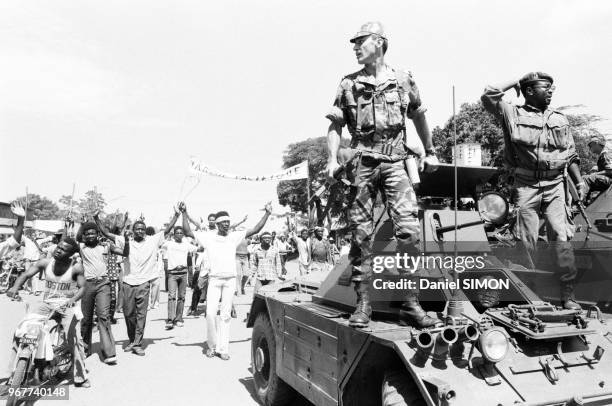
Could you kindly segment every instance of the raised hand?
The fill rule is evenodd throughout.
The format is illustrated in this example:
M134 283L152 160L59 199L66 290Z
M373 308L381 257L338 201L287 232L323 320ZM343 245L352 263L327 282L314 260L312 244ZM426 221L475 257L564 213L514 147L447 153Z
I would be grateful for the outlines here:
M25 215L26 215L24 206L19 202L16 201L11 204L10 208L12 213L19 217L25 217Z
M273 213L272 212L272 206L271 202L267 202L264 208L265 208L265 211L269 214Z

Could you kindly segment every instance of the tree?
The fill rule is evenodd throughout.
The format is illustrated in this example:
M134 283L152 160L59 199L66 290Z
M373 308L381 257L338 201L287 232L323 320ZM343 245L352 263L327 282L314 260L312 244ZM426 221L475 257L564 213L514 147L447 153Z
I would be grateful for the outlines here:
M41 220L58 219L59 208L57 204L51 200L46 197L36 194L32 194L28 193L28 206L27 204L28 211L32 216L33 219L43 219ZM25 204L27 197L23 196L16 199Z
M95 188L86 192L84 197L79 200L78 207L81 213L88 215L93 214L97 210L103 210L106 205L105 199L101 193L97 192L96 188Z
M113 233L115 232L115 226L120 228L126 224L123 223L130 223L129 219L125 222L125 215L128 213L117 210L115 212L107 215L102 218L102 223L106 228L108 230Z
M502 166L503 138L503 131L493 115L489 114L484 108L480 101L475 103L466 103L462 104L456 117L457 143L479 143L482 147L484 166ZM451 117L442 128L437 127L432 131L433 141L438 150L438 157L441 162L451 163L454 143L453 121Z
M483 166L502 166L503 160L502 156L504 145L502 128L493 115L485 111L481 102L462 104L456 116L457 138L457 144L472 142L481 144L483 152ZM596 162L596 158L590 154L587 144L589 135L600 133L592 125L601 120L600 116L583 113L568 113L572 108L584 106L564 106L557 109L566 113L570 126L570 130L575 142L577 154L580 159L581 173L587 173ZM453 138L453 125L452 117L446 123L443 128L437 127L432 132L434 145L438 148L440 161L450 163L452 162Z
M597 158L591 154L587 144L588 142L588 138L592 135L601 135L601 133L592 125L604 119L601 116L584 113L571 114L567 111L577 107L585 107L579 104L578 106L564 106L557 109L565 112L569 122L571 133L574 139L577 153L580 160L580 169L583 174L589 173L590 169L596 164Z
M310 175L310 189L312 193L324 182L325 174L328 158L327 137L319 137L317 138L310 138L306 140L291 144L287 148L283 157L283 168L287 168L296 165L305 160L308 160L308 167ZM277 192L279 203L284 206L288 205L293 211L307 212L307 200L306 180L294 180L292 181L280 181L277 187ZM345 139L341 139L341 146L346 146L349 142Z
M64 195L60 197L59 202L62 207L58 214L62 217L64 217L71 211L73 219L80 220L82 216L92 215L99 208L104 214L103 210L106 205L103 195L94 188L94 189L87 191L84 196L79 199L75 196L74 199L69 195Z
M59 200L59 204L61 205L61 209L59 212L60 217L64 218L71 212L73 219L80 219L82 214L78 206L78 202L76 197L72 198L71 195L62 195Z

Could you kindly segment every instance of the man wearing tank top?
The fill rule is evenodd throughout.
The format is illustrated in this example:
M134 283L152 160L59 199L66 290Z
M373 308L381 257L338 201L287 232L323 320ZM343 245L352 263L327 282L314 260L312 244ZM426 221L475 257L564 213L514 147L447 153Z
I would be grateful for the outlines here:
M57 246L52 257L39 260L35 263L17 279L14 285L6 294L10 297L15 297L23 284L28 280L40 272L44 272L45 282L43 300L34 309L33 313L46 316L53 312L60 316L60 322L67 336L68 344L72 347L73 359L73 380L76 386L86 387L90 386L85 365L85 358L84 347L80 332L79 318L81 318L80 309L74 305L83 296L85 281L83 274L83 268L81 264L72 264L71 256L79 251L79 245L73 238L65 237ZM12 360L17 353L14 347L11 356ZM56 309L61 305L62 309Z

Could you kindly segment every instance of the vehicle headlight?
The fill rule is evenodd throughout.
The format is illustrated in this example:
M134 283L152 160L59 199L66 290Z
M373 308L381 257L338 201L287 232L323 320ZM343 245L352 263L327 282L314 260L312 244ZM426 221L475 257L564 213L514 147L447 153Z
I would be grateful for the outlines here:
M509 347L509 341L506 332L502 329L498 327L494 327L482 333L479 339L479 344L480 350L485 359L495 363L501 361L507 354Z
M29 323L26 328L26 334L33 336L38 336L42 326L40 323Z
M488 224L499 225L504 223L508 217L509 209L509 205L506 199L500 194L496 192L489 192L480 197L477 202L477 206L483 220Z

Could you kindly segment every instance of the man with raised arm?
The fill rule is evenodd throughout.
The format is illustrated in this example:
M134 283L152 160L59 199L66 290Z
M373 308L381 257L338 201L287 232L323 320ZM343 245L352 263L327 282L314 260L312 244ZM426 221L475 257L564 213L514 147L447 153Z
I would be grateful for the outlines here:
M197 251L197 246L183 239L184 233L182 226L175 226L173 234L173 239L164 243L167 268L169 274L168 285L168 315L165 328L169 330L176 326L183 327L183 312L186 289L188 281L188 256Z
M165 238L172 230L181 213L175 206L173 218L164 230L151 236L146 235L146 225L143 221L139 220L134 223L132 229L134 238L128 242L124 236L119 236L109 233L100 222L98 212L93 216L102 234L112 241L121 249L128 243L130 245L128 259L123 280L123 311L130 343L124 349L125 353L131 351L137 355L144 357L145 353L142 347L142 342L146 321L150 291L150 281L158 277L157 260L157 253L159 249L165 242Z
M22 239L26 213L24 207L18 202L13 202L10 207L12 213L18 217L17 224L13 235L4 241L0 242L0 259L10 253L11 251L20 246Z
M79 244L85 280L84 292L81 304L83 315L81 330L87 356L91 353L94 307L96 314L103 359L106 364L113 365L117 363L115 348L115 341L112 333L110 317L111 283L108 273L107 259L109 254L128 256L129 252L129 244L125 244L123 249L119 249L113 243L107 244L101 244L99 240L99 233L97 223L87 222L82 224L77 235L81 236L83 240Z
M73 379L76 386L90 387L85 364L85 358L84 347L80 332L80 324L75 313L74 304L83 296L85 289L85 282L83 274L83 267L79 264L72 264L72 255L79 252L79 244L73 239L65 236L57 245L52 258L41 259L32 265L28 270L18 277L13 287L7 291L7 296L12 298L16 296L22 285L29 279L41 272L44 273L45 284L42 302L30 313L46 316L53 312L57 314L67 337L68 343L72 350L73 362ZM12 350L12 357L16 356L16 351Z
M514 179L513 190L514 202L517 212L514 234L518 240L526 242L532 254L536 254L536 245L540 223L540 213L545 217L548 241L554 244L557 268L560 274L562 304L565 309L578 311L581 307L574 299L574 286L577 273L572 249L568 242L568 221L564 182L566 176L570 176L576 185L582 199L585 192L585 185L580 174L579 161L568 120L561 111L550 108L550 103L555 89L552 76L542 72L529 72L521 78L494 85L487 86L481 98L484 108L498 119L504 132L504 166L512 172ZM506 92L512 89L524 96L526 102L522 105L502 99Z
M272 211L271 203L266 203L265 208L265 213L256 226L248 230L230 232L230 215L225 211L218 212L215 218L217 233L203 232L192 232L190 228L187 213L183 217L183 227L185 236L194 237L204 249L205 261L204 267L209 268L209 276L207 296L207 310L206 314L207 328L207 339L208 347L206 355L213 358L217 353L222 360L229 360L229 338L232 303L236 286L236 270L235 261L236 249L242 240L259 232L264 226ZM220 323L216 324L216 307L221 300ZM185 214L188 210L182 204L181 209Z

